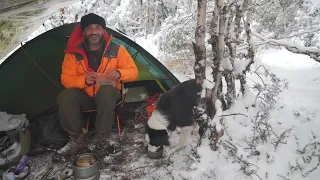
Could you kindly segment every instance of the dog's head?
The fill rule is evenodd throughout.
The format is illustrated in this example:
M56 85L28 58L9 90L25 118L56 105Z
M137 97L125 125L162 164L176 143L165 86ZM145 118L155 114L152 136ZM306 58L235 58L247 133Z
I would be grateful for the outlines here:
M145 138L148 145L148 150L152 152L156 152L161 146L168 146L170 145L169 141L169 137L167 131L168 130L156 130L152 128L151 129L147 123L146 125L146 133Z
M169 123L166 117L161 112L156 109L157 110L154 110L152 114L148 120L146 124L146 130L145 128L146 134L146 140L148 144L148 150L154 152L160 148L162 146L169 146L169 137L167 131L167 127L169 124Z

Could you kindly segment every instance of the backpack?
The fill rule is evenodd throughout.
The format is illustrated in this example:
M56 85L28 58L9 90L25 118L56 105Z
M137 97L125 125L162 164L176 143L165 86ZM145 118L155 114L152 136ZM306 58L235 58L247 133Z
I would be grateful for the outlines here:
M147 103L143 105L135 110L135 118L139 120L147 120L151 117L152 113L156 108L156 104L159 98L160 98L160 94L158 93L157 93L153 96L144 101Z
M12 115L5 112L0 112L0 169L5 168L10 165L14 163L19 162L21 157L29 152L31 148L31 136L30 132L28 128L29 122L25 114L19 115Z

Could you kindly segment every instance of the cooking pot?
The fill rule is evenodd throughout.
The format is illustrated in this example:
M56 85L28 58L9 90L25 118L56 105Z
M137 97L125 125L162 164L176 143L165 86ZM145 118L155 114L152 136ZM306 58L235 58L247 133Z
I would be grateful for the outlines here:
M98 156L92 153L85 153L75 157L72 164L73 167L74 177L75 180L99 180L100 178L100 173L98 165Z

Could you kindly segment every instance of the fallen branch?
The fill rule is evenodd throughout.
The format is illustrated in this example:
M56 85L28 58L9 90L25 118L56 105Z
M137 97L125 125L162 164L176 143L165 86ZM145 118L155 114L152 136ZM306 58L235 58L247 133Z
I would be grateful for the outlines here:
M265 37L258 33L251 30L251 34L256 37L260 39L261 39L267 43L274 44L282 46L284 46L287 50L292 52L295 53L307 55L311 58L318 62L320 62L320 49L313 47L305 47L300 45L296 43L289 42L284 40L281 40L269 39Z
M232 113L234 114L221 115L220 117L228 116L241 115L247 117L249 117L247 115L240 113Z

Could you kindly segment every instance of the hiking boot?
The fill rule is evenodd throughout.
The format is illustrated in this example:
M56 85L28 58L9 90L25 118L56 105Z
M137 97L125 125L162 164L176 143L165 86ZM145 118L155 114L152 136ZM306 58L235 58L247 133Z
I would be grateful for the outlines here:
M69 136L70 134L70 139L68 143L63 147L57 151L58 154L64 156L73 155L73 154L78 152L88 147L88 143L89 143L87 136L87 132L89 132L85 129L82 129L82 133L81 133L78 135L75 133L68 130Z
M88 149L92 151L103 151L107 154L105 155L116 155L121 154L121 148L120 144L114 141L110 140L110 139L107 133L96 133L93 139L88 146Z

